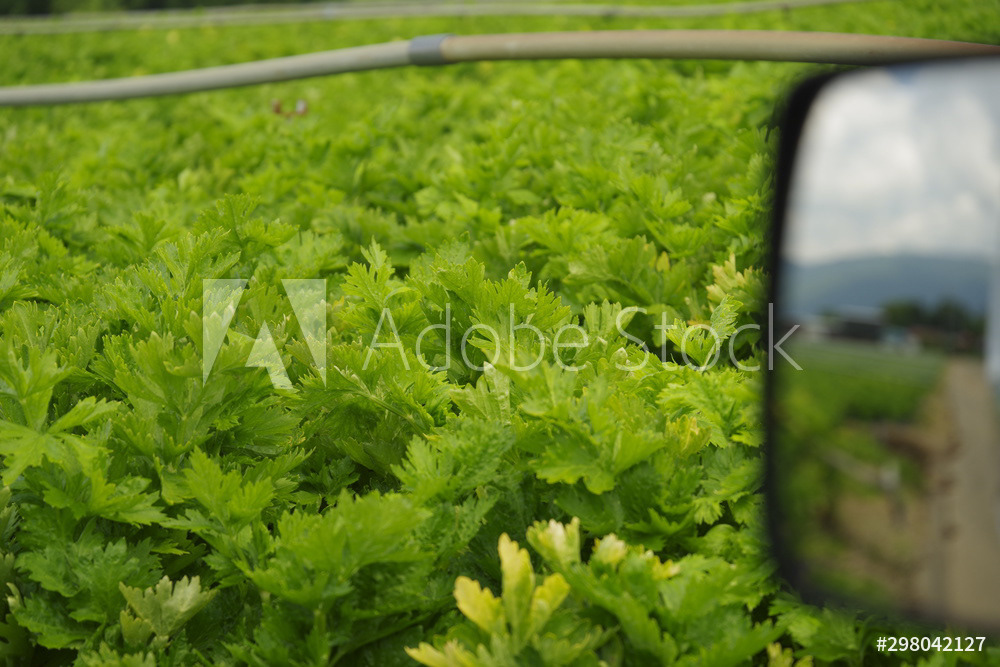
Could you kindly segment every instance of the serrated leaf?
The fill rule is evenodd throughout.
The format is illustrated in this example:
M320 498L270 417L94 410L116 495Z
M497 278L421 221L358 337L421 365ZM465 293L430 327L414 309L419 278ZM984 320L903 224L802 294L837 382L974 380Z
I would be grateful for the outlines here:
M201 591L199 576L189 579L185 576L174 583L165 575L156 586L144 589L133 588L121 583L119 587L129 606L138 618L148 623L154 633L159 637L165 638L174 636L180 628L214 598L218 591Z

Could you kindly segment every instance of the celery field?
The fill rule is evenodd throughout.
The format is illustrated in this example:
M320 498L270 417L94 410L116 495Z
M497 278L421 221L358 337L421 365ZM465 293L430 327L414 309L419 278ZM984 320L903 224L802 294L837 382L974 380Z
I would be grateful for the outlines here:
M770 209L782 97L802 77L832 68L788 63L636 60L487 63L380 71L183 96L60 107L0 109L0 665L609 665L912 665L1000 664L1000 648L974 653L877 653L872 637L906 630L896 621L804 604L776 574L764 530L761 393L765 367ZM647 28L787 29L888 34L1000 43L997 2L876 1L707 19L490 18L386 20L0 37L0 86L157 73L444 33ZM230 309L207 335L206 284L235 285ZM322 285L318 310L294 304L290 280ZM304 100L303 115L275 114L274 99L288 111Z

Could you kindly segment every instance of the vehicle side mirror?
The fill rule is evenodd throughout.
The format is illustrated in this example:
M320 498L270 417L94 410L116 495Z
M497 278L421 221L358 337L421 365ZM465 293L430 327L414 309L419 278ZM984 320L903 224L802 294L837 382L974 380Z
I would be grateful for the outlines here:
M798 327L782 346L787 355L769 373L766 393L769 525L782 573L808 600L840 600L875 611L903 613L968 628L1000 630L1000 299L1000 58L915 63L844 72L806 82L790 99L779 162L772 292L776 331Z

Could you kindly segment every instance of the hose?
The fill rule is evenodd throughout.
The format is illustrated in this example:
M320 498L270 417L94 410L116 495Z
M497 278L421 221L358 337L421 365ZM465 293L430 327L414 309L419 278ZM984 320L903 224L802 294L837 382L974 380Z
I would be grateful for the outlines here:
M47 105L112 100L186 93L337 74L415 65L437 65L479 61L620 58L757 60L856 65L882 64L925 58L1000 54L1000 46L929 39L813 32L714 30L605 31L520 33L467 36L438 35L393 42L195 70L116 79L0 88L0 106Z

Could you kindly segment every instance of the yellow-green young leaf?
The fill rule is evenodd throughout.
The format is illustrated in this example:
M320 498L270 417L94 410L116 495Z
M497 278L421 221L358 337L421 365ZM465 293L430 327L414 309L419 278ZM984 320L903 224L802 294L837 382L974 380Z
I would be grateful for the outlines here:
M458 641L453 640L446 643L443 652L426 643L420 643L417 649L406 647L405 652L415 660L429 667L472 667L482 664L473 653L461 647Z
M547 577L540 586L535 589L532 595L531 604L529 637L541 633L552 614L564 601L570 590L570 586L560 574L556 573Z
M129 605L138 617L148 622L157 636L164 638L172 636L192 617L214 598L217 591L201 591L199 576L189 580L186 576L176 582L172 582L165 575L156 586L142 590L120 583L119 587Z
M141 618L137 618L126 609L123 609L120 613L119 618L122 631L122 635L126 643L130 646L146 646L153 632L153 628L150 623Z
M627 544L612 534L598 540L591 556L591 561L596 561L614 567L618 565L627 555Z
M485 632L491 634L505 633L505 616L500 600L494 597L488 589L484 589L475 581L467 577L459 576L456 580L454 594L459 610L468 618Z
M522 549L505 534L500 535L498 549L501 562L503 581L502 600L511 632L516 642L524 641L530 618L531 604L535 580L528 552Z
M768 667L813 667L813 660L811 656L804 657L796 662L791 648L783 648L780 643L775 642L767 645L768 663Z
M546 561L557 563L564 567L580 562L580 550L579 519L575 516L567 526L551 519L547 524L543 522L536 522L528 532L528 541Z

